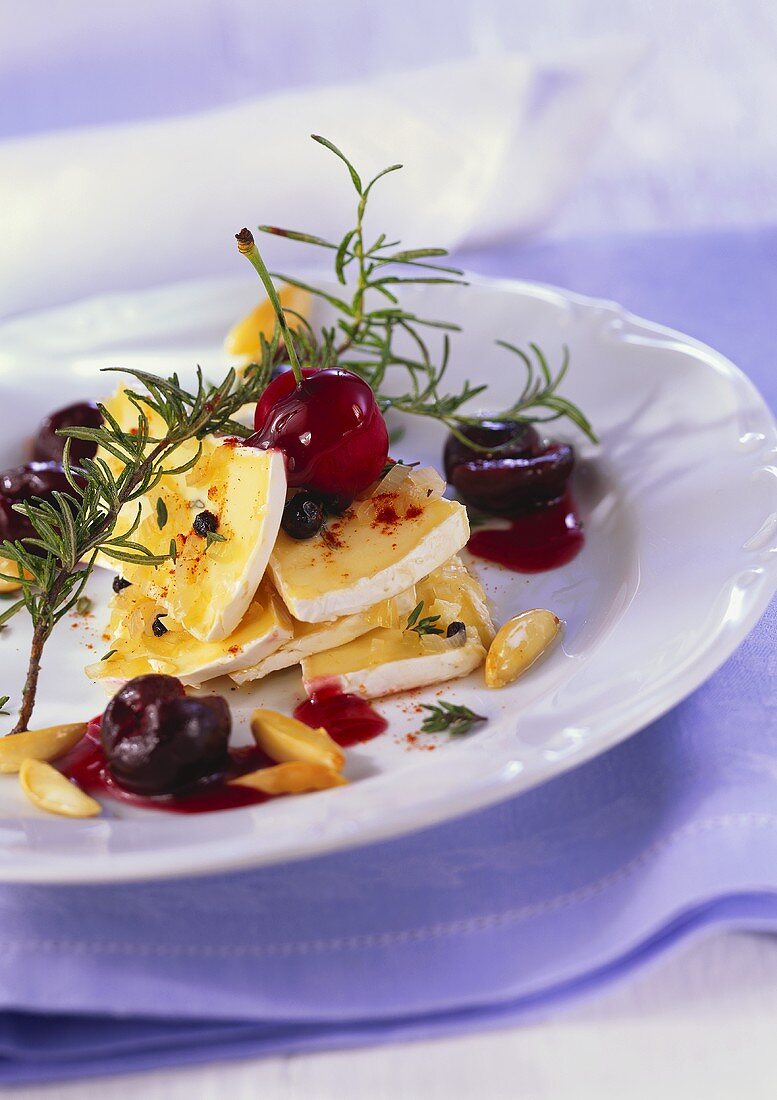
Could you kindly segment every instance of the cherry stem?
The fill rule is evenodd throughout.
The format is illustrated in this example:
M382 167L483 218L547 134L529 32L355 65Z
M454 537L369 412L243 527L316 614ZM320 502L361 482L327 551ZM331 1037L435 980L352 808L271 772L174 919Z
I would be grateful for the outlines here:
M298 385L302 384L303 377L290 329L278 295L269 272L259 252L252 234L247 228L243 228L236 236L239 252L247 257L256 270L263 284L275 312L294 376Z

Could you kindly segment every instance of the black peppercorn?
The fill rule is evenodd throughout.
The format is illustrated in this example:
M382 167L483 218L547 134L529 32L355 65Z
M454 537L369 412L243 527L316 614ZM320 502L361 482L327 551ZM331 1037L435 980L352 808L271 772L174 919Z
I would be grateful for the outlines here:
M283 512L281 524L285 532L294 538L299 540L311 538L320 532L324 519L324 511L322 502L303 490L288 500Z
M196 534L204 538L209 534L216 532L219 524L218 517L208 510L205 510L198 513L195 517L193 523L193 528Z
M152 626L152 632L157 637L161 637L168 632L168 628L161 621L164 616L162 614L158 614L153 621Z

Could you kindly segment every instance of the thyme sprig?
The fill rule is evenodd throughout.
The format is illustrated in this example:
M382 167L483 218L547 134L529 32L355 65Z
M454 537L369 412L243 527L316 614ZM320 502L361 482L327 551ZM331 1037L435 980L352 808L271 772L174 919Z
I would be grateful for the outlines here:
M440 635L444 632L435 625L440 619L441 615L427 616L421 616L424 606L424 602L422 599L416 606L408 617L406 629L414 631L420 635Z
M464 438L462 428L496 418L521 422L543 422L567 417L595 443L597 439L590 423L580 409L557 391L569 367L569 351L564 347L562 364L554 376L543 353L535 344L529 344L531 355L504 340L495 343L515 356L526 375L523 388L509 408L483 416L464 411L464 406L486 391L488 384L466 381L458 391L447 392L442 388L450 357L450 334L460 331L457 324L424 318L403 307L396 292L404 286L436 283L465 285L461 270L435 262L448 254L443 248L404 249L381 233L371 244L365 232L365 213L372 188L385 176L401 169L401 163L388 166L363 185L361 176L345 154L329 140L318 135L310 135L343 162L358 197L355 224L337 243L309 233L264 224L258 230L332 252L335 278L350 293L341 295L304 282L290 275L273 273L273 277L312 293L335 310L334 326L322 328L321 340L308 343L306 357L311 366L330 366L336 361L359 373L369 382L384 413L391 410L441 421L456 436ZM427 330L443 330L440 357L432 357ZM401 369L401 383L394 368ZM486 449L470 442L474 449Z
M183 444L213 434L247 434L247 430L232 419L242 405L257 400L267 383L278 345L278 331L270 341L264 341L260 363L248 367L241 378L231 369L219 385L207 384L198 368L194 391L186 391L175 374L165 379L134 368L122 372L144 388L124 391L137 411L137 424L126 431L104 405L99 406L104 423L98 428L66 428L58 433L66 437L63 463L70 491L52 493L49 500L33 497L12 507L28 519L36 536L0 543L0 554L13 563L15 576L3 575L21 584L20 597L0 615L0 626L24 608L30 614L33 630L28 666L15 733L27 728L33 711L44 647L57 623L73 608L77 608L98 554L132 565L158 566L175 556L174 539L167 555L154 554L134 537L142 518L142 501L166 475L185 473L197 463L202 447L176 465L175 452ZM77 469L70 460L71 439L88 440L99 446L94 458L83 459ZM135 516L124 531L116 531L121 511L136 502ZM103 455L112 455L122 466L115 474ZM152 423L160 420L165 427L161 434L152 434ZM162 509L157 508L158 523L167 522Z
M431 713L422 721L421 732L426 733L432 733L448 731L452 736L464 735L470 731L474 725L488 721L485 717L474 712L470 708L440 700L438 705L430 705L422 704L423 708Z

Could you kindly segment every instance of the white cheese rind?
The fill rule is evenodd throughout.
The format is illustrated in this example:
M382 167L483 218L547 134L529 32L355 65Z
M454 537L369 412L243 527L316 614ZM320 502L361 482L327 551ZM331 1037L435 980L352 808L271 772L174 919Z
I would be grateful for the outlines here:
M469 537L469 526L465 508L457 504L445 519L416 544L412 552L371 576L359 577L353 585L322 593L314 598L304 598L296 596L291 585L286 585L284 575L275 565L271 555L269 564L270 574L287 607L294 617L306 622L323 622L364 611L382 600L390 598L408 589L446 561L466 544Z
M175 675L187 686L199 686L207 681L223 675L232 675L247 667L252 666L274 652L291 637L292 631L278 623L264 635L235 654L226 654L204 666L187 671L176 671ZM155 671L164 672L164 662L151 659L150 664Z
M375 625L365 616L347 616L328 625L313 637L293 638L267 657L242 665L240 669L230 673L232 679L239 684L262 678L270 673L299 664L303 658L323 651L333 649L357 638L372 629Z
M481 665L485 659L486 653L484 647L474 640L470 640L464 646L452 647L449 652L432 654L384 663L368 668L326 676L309 677L306 673L306 660L302 661L303 682L306 691L310 696L324 689L356 694L368 699L373 699L465 676Z
M273 672L299 664L304 658L326 651L333 650L375 629L384 607L380 603L368 611L321 624L304 624L305 631L294 636L266 658L230 675L238 685L261 678ZM416 594L413 588L392 599L391 612L403 621L416 605Z

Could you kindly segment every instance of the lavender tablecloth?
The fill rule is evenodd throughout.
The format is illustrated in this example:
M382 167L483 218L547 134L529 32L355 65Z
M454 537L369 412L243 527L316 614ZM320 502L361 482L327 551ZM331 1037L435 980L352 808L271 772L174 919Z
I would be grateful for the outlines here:
M745 644L708 683L665 717L602 757L536 790L487 810L398 840L289 866L189 882L81 888L0 887L0 1083L57 1079L249 1055L373 1043L500 1024L549 1014L577 995L589 994L692 936L723 927L777 930L777 607L775 603ZM475 270L534 278L617 299L637 312L689 332L716 346L744 368L775 404L773 307L777 297L777 230L749 234L626 238L548 245L463 258Z

